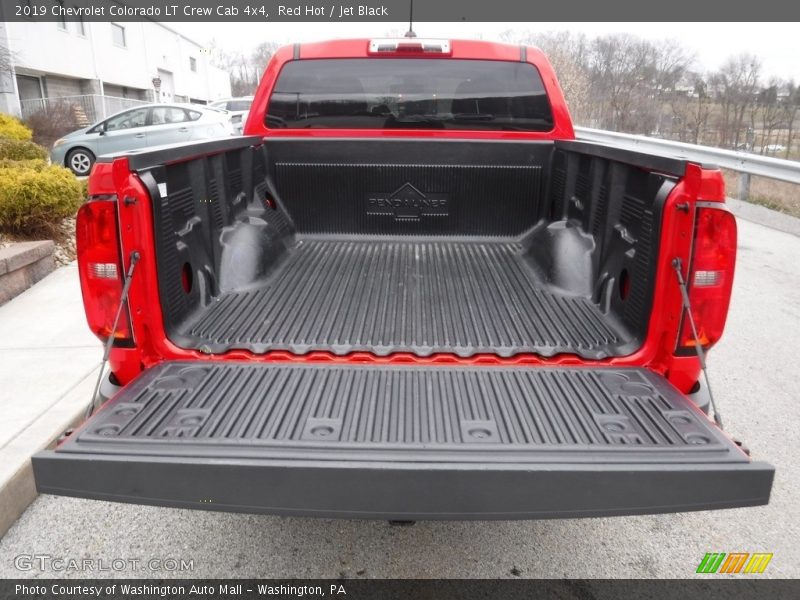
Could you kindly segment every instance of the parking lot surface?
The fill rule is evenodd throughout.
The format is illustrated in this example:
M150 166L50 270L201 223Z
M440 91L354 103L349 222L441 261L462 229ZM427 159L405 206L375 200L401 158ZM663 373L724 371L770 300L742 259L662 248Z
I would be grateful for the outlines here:
M47 496L39 497L0 542L0 577L107 576L152 577L495 577L656 577L689 578L706 552L771 552L775 555L762 577L800 577L800 412L797 405L800 327L800 238L740 219L738 264L730 315L724 339L710 355L710 376L728 432L749 445L755 459L770 461L777 469L772 499L767 507L655 516L518 522L421 522L407 528L381 522L324 520L231 514L147 507ZM39 569L19 570L21 555L102 561L107 570L93 571Z

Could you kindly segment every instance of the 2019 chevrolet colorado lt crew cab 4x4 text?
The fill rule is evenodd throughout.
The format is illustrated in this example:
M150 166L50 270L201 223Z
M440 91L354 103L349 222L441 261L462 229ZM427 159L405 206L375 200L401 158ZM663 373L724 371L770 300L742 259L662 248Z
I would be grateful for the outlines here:
M101 340L113 339L110 363L114 380L125 387L56 448L33 458L40 492L171 506L278 514L395 519L454 518L502 519L636 514L759 505L768 502L774 469L752 459L687 396L696 390L701 371L696 344L707 350L719 340L726 319L736 256L736 222L727 209L720 170L680 159L576 140L563 95L548 60L534 48L475 41L407 40L345 40L285 47L276 53L263 76L242 136L100 157L78 220L78 263L88 323ZM687 281L691 314L685 309L680 280Z

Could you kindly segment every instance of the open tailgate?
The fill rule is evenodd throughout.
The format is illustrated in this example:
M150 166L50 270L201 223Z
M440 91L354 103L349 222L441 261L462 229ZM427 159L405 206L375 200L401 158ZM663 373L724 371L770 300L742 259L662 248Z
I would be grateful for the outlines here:
M394 519L514 519L639 514L763 505L768 502L774 473L772 465L753 461L664 378L642 368L401 366L223 362L165 362L144 372L59 446L32 458L37 487L42 493L167 506L292 515Z

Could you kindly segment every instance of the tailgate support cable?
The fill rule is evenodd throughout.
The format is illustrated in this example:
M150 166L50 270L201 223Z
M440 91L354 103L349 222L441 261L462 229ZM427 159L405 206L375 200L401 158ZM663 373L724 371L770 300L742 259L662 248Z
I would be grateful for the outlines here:
M139 251L133 251L130 256L130 264L126 276L121 295L120 302L113 323L110 334L105 344L103 355L98 375L93 394L85 415L85 419L89 418L95 410L96 399L100 388L106 364L108 360L123 308L126 303L134 271L140 256Z
M699 360L706 385L713 413L713 417L716 424L723 430L722 419L716 405L707 371L705 353L699 339L692 311L686 282L682 273L682 260L677 257L672 260L672 265L676 273L680 290L681 291L683 308L688 319L691 329L695 344L694 346Z

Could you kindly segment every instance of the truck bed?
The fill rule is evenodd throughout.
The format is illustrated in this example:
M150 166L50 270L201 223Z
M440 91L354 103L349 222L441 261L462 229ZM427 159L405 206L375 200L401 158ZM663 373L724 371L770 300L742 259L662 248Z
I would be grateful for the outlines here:
M515 356L524 353L551 356L564 353L592 360L632 353L644 340L652 297L661 207L680 173L682 162L650 164L639 154L617 156L607 148L577 143L555 145L550 142L441 142L408 140L247 139L225 143L225 151L201 155L213 142L191 149L201 157L162 165L158 152L129 158L152 194L159 283L166 335L179 346L213 355L241 349L260 354L277 350L303 354L319 350L340 355L361 351L383 356L395 353Z
M692 388L701 369L688 340L673 264L688 265L689 296L700 326L694 343L718 340L730 292L736 243L735 222L722 208L722 174L679 158L576 140L560 89L546 59L533 48L454 40L446 59L443 44L350 40L279 49L261 82L246 128L251 135L145 149L98 159L77 224L78 263L89 325L108 345L114 380L125 386L54 449L38 453L32 461L38 492L175 507L282 515L393 520L575 518L758 506L768 503L775 468L750 459L748 452L702 412L709 390ZM407 58L415 48L423 62Z
M186 344L212 352L241 347L258 353L284 349L299 354L322 349L339 355L361 350L383 355L402 351L424 356L433 353L453 353L463 356L489 352L508 357L525 351L548 356L569 351L595 358L614 354L626 340L620 326L586 297L557 295L539 283L532 267L526 261L522 244L514 241L469 241L447 242L384 240L347 241L301 236L273 270L251 288L224 293L181 330Z

